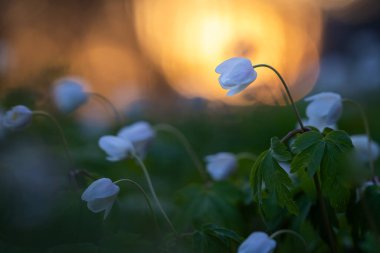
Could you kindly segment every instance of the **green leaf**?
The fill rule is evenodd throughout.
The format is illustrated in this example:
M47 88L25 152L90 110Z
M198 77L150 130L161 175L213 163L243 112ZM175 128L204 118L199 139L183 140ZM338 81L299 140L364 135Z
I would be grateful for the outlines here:
M271 152L273 157L278 161L283 161L283 162L291 160L292 156L292 155L288 150L287 146L283 143L280 141L278 137L272 137L271 140Z
M308 148L313 145L319 142L323 139L323 135L319 132L315 131L308 131L310 132L306 132L298 136L292 144L291 147L292 152L296 154L297 154Z
M225 245L225 247L229 248L234 244L240 244L244 239L243 237L238 234L234 231L214 224L208 224L203 227L203 229L204 233L216 238L217 239Z
M314 176L315 173L320 169L320 165L324 154L325 147L325 143L321 141L319 141L305 149L297 155L294 158L291 164L291 173L306 169L307 172L310 177Z
M326 136L316 131L309 131L298 136L292 145L292 151L296 153L296 155L291 164L291 172L295 172L306 171L310 178L314 176L318 171L320 173L322 193L329 201L332 207L333 207L337 210L344 210L348 203L350 195L349 187L350 188L348 177L349 171L344 167L345 157L352 147L352 143L347 133L339 130L337 131L325 131Z
M270 194L274 194L277 199L279 206L284 207L291 213L296 215L298 212L298 208L293 199L292 200L292 195L289 189L292 185L292 182L288 175L279 165L272 155L271 150L267 150L262 153L258 158L252 168L251 173L250 181L254 196L256 196L260 205L262 204L262 186L264 182L266 189Z

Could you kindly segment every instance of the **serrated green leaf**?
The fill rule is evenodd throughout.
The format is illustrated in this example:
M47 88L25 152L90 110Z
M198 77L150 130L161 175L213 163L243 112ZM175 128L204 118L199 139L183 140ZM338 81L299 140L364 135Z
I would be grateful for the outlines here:
M344 211L348 203L350 195L349 186L346 179L346 174L342 165L343 154L337 146L327 142L326 147L325 155L322 162L321 179L321 186L323 195L328 199L330 203L333 208L340 211Z
M292 149L296 154L291 164L291 172L295 172L306 171L310 178L320 171L322 192L325 197L329 200L331 206L338 210L344 210L348 203L350 195L348 177L349 172L345 170L342 162L345 160L345 155L349 152L352 147L352 144L350 138L346 132L340 130L336 131L330 130L332 131L325 131L326 136L324 136L320 133L315 131L306 132L298 136L292 145Z
M313 145L319 142L323 139L323 135L320 132L316 131L308 131L298 136L292 144L291 147L292 152L296 154L297 154L308 148Z
M238 234L234 231L214 224L208 224L203 227L203 229L204 233L214 237L216 238L223 243L226 247L230 247L232 242L233 243L240 244L244 239L243 237Z
M324 154L325 147L325 143L322 141L316 143L305 149L301 152L295 156L291 164L291 172L293 173L302 170L306 170L309 176L312 177L318 170L319 172L321 162Z
M291 160L292 156L292 155L288 150L288 149L285 144L280 141L278 137L272 137L271 140L271 152L273 157L278 161L287 161Z
M287 208L290 213L294 214L298 214L298 208L293 199L291 193L289 189L292 185L292 182L287 173L279 166L278 162L274 159L270 150L262 152L252 168L250 181L254 196L257 196L260 206L262 203L261 199L262 197L262 184L264 183L267 191L271 194L273 194L276 196L279 206Z
M335 145L340 151L345 152L350 150L353 146L351 139L348 134L345 131L339 130L335 131L332 131L327 134L324 138L326 141L327 142L328 142Z

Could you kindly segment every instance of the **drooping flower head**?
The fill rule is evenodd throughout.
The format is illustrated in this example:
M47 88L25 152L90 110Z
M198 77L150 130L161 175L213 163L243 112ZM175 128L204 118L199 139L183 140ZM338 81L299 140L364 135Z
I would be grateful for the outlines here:
M10 110L6 112L2 119L2 122L3 126L12 130L20 130L26 127L30 124L32 120L33 112L27 107L23 105L18 105L16 106L15 106Z
M87 206L92 212L97 213L105 211L104 215L104 219L107 217L119 192L120 188L115 184L108 178L102 178L93 182L83 193L81 197L82 200L87 202Z
M342 112L342 99L340 95L336 93L330 92L323 92L306 98L305 99L306 102L310 102L306 109L306 114L308 118L308 124L316 127L323 130L326 127L336 126L335 125L340 117Z
M148 147L150 143L154 138L155 136L155 132L154 130L148 122L142 121L140 121L128 126L127 126L123 128L118 132L117 136L130 141L133 145L135 149L137 155L142 158L144 157L147 151Z
M369 153L371 156L371 160L374 161L379 157L380 153L380 149L379 144L375 142L372 140L370 140L370 144L368 147L368 136L366 135L353 135L351 136L350 136L355 149L355 151L357 158L364 162L369 162L370 160Z
M108 157L107 156L107 160L112 161L119 161L128 158L128 157L134 150L133 144L129 141L123 138L117 137L119 136L115 136L107 135L109 136L104 136L100 138L98 143L100 148L107 153Z
M55 84L53 88L53 97L57 107L59 110L65 113L69 113L75 110L87 101L88 95L84 90L83 83L80 79L72 78L67 78L58 80Z
M207 172L209 173L213 180L218 181L224 180L225 179L236 169L237 165L237 160L235 155L231 153L225 152L221 152L216 154L207 156L205 157Z
M254 232L239 246L238 251L238 253L269 253L273 252L276 246L276 241L270 238L266 233L262 232Z
M238 57L234 57L227 60L223 62L216 67L215 71L220 74L219 82L223 89L229 90L227 94L229 96L235 95L243 90L251 83L257 78L257 73L254 69L250 60L245 58Z

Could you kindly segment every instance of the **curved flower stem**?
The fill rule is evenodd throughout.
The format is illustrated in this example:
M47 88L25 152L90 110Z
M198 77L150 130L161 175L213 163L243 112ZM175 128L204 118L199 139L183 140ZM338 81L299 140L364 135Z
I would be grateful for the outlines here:
M185 136L176 128L168 124L158 124L153 127L157 131L162 131L170 133L177 137L180 142L182 143L191 159L195 165L200 175L204 181L208 181L207 176L203 167L202 164L198 158L189 142Z
M158 225L157 218L154 212L149 198L147 194L143 188L136 182L134 180L128 179L120 179L112 183L117 184L121 182L128 182L132 184L138 188L140 190L144 197L151 213L154 220L155 225L158 231L159 226Z
M247 152L244 152L236 154L236 159L239 160L248 159L246 160L256 161L257 157L257 156L251 153Z
M362 106L357 102L353 100L347 98L343 98L342 101L353 105L358 109L361 116L366 134L368 139L367 140L367 147L368 151L369 165L370 167L372 180L375 185L379 185L378 184L375 178L376 177L375 172L374 161L373 163L371 148L371 135L368 120L364 110Z
M308 247L306 242L304 238L298 233L292 230L284 229L277 231L273 233L270 237L270 238L274 239L275 237L280 235L283 234L289 234L293 235L299 239L301 240L304 245L306 250L308 251Z
M167 222L174 233L175 234L177 234L176 230L168 217L161 204L157 196L155 191L147 169L142 161L137 155L133 154L132 153L132 157L136 160L138 164L141 168L142 169L147 181L148 186L154 200L157 206Z
M87 92L87 94L96 98L101 101L101 102L109 107L113 113L115 117L115 119L118 125L121 125L122 123L122 118L119 113L118 111L112 102L104 96L98 93L92 92Z
M305 130L305 128L303 124L298 110L295 104L291 94L287 85L285 81L279 72L273 67L269 65L265 64L256 64L258 65L253 65L253 68L264 67L268 68L275 72L275 73L278 77L282 83L286 91L287 95L288 96L292 106L295 113L301 129Z
M48 113L44 111L33 111L33 115L38 116L42 116L47 118L52 121L54 125L55 125L59 132L62 143L67 157L71 164L74 164L72 157L69 151L68 144L64 134L63 130L58 122L53 116ZM71 168L70 171L72 170Z
M279 141L283 142L281 143L286 143L288 141L297 134L302 133L309 131L311 131L311 129L306 127L303 129L296 129L291 131Z

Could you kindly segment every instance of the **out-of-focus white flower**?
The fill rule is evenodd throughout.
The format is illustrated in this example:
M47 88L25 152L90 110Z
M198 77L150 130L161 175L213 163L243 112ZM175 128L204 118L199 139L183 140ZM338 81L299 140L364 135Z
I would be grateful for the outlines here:
M340 117L342 112L342 99L340 95L336 93L330 92L324 92L305 98L305 101L310 102L306 109L306 114L308 117L308 124L316 127L322 131L325 127L334 127L336 123Z
M276 246L276 241L270 238L266 233L262 232L254 232L239 246L238 250L238 253L269 253L273 252Z
M118 132L117 136L132 142L133 145L135 149L137 155L142 158L144 157L147 151L149 145L155 136L155 132L154 130L148 122L142 121L140 121L128 126L127 126L123 128Z
M372 140L370 140L370 146L368 146L368 136L366 135L353 135L351 136L350 136L356 152L358 159L359 159L364 162L370 162L370 158L373 161L379 158L380 149L379 144L375 142ZM368 147L369 148L371 149L369 151Z
M206 165L207 170L213 180L218 181L226 179L236 168L237 166L237 160L235 155L231 153L225 152L221 152L213 155L209 155L205 157Z
M109 136L104 136L100 138L98 143L100 148L108 154L107 160L112 161L119 161L127 158L130 153L134 152L134 148L132 143L129 141L125 139L115 136L107 135Z
M87 206L92 212L97 213L105 211L104 215L104 219L107 217L119 192L120 188L115 184L108 178L102 178L93 182L83 193L81 197L82 200L87 202Z
M245 58L238 57L234 57L227 60L223 62L216 67L215 71L220 74L219 82L223 89L229 90L227 94L229 96L235 95L243 90L251 83L257 78L257 73L254 69L250 60Z
M66 78L57 81L54 85L53 90L53 97L57 107L61 112L67 113L71 112L75 110L87 101L88 95L84 90L83 85L84 85L82 80L74 78Z
M15 130L20 130L24 128L30 124L32 120L32 117L33 113L30 109L23 105L19 105L15 106L10 110L6 112L2 119L3 126L10 129Z

